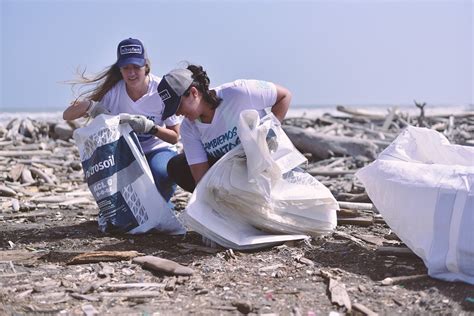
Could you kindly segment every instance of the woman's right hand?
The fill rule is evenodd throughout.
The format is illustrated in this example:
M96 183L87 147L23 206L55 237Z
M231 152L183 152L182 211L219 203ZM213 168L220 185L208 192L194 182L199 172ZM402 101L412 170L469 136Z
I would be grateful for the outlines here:
M104 105L99 102L96 102L88 100L77 100L71 102L70 106L63 112L63 120L73 120L82 117L88 116L94 118L101 114L110 114L110 112Z
M87 109L88 111L90 104L91 106L91 101L87 100L76 100L71 102L69 106L63 113L63 119L68 121L76 119L87 115Z
M91 103L87 111L86 111L88 115L92 118L94 118L99 115L102 114L111 114L110 112L102 103L98 102L90 101Z

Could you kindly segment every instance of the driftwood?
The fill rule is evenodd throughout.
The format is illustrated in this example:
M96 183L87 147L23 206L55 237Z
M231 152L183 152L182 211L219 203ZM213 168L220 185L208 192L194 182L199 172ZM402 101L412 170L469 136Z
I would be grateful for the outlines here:
M329 279L328 289L331 295L331 302L332 302L340 306L342 306L346 307L347 311L350 312L352 308L352 305L344 284L336 280L331 278L332 279Z
M361 116L376 120L381 120L385 119L385 116L372 113L369 111L345 107L341 105L339 105L336 107L338 111L352 115L357 116Z
M48 156L52 154L52 152L51 151L41 150L18 151L6 151L2 150L1 152L0 150L0 156L7 157L14 157L33 156Z
M183 266L178 263L171 260L153 256L143 256L139 257L133 258L133 262L141 265L146 268L153 270L170 274L175 275L181 275L188 276L193 274L194 272L190 267Z
M334 154L356 156L362 155L367 157L370 159L375 159L376 155L377 146L370 141L340 136L330 136L292 126L284 126L283 129L295 146L298 149L303 152L312 154L315 157L324 159L334 155Z
M356 210L369 210L374 211L376 210L375 206L371 203L362 203L350 202L338 201L338 203L341 209Z
M9 197L16 196L17 192L14 190L6 186L2 185L0 185L0 196L7 196Z
M362 313L363 315L370 316L377 316L378 314L368 308L364 305L359 303L353 303L352 306L353 310L355 310Z
M377 254L387 256L409 257L415 257L416 255L413 251L406 247L396 247L382 246L377 249Z
M54 184L54 182L50 176L49 176L44 172L38 168L32 167L29 168L32 173L33 174L42 179L46 182L44 183L53 184Z
M352 174L353 174L357 171L355 170L321 170L317 168L313 168L306 171L313 176L319 175L320 176L327 176L332 177L341 175Z
M409 281L414 281L424 279L426 279L430 277L426 274L421 274L417 275L404 276L390 277L386 278L380 282L384 285L391 285L398 284Z
M71 259L67 264L81 264L99 262L112 261L116 261L129 260L135 257L142 255L144 255L136 251L97 251L93 252L81 254Z

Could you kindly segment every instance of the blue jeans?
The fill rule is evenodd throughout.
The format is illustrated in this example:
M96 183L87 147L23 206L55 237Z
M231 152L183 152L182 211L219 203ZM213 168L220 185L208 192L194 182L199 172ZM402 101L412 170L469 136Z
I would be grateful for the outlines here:
M160 193L167 203L169 201L174 193L176 188L176 184L169 176L167 170L167 165L169 160L173 157L177 155L177 152L168 148L161 148L146 154L146 157L149 165L157 188Z

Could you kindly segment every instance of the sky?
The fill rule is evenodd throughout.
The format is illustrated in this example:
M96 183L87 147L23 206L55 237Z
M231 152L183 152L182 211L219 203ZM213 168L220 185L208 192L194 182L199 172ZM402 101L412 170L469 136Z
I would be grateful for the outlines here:
M142 39L152 64L152 73L161 76L186 62L201 64L207 71L213 86L238 79L258 79L270 81L287 87L293 94L292 106L371 105L410 105L415 100L435 105L473 105L474 79L473 0L402 0L398 1L372 0L313 0L133 0L0 0L1 27L0 34L1 49L0 112L33 111L62 111L76 95L65 81L75 79L77 69L85 69L90 74L95 74L116 62L116 45L124 38L132 37Z

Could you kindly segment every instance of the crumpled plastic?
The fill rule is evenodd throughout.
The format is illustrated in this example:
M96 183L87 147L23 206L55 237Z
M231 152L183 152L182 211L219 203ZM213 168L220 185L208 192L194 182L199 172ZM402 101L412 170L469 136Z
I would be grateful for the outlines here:
M237 131L241 144L225 155L210 169L199 183L188 205L184 219L191 217L196 210L194 204L197 200L202 212L207 212L236 225L249 225L269 234L295 234L315 236L332 232L337 223L336 212L339 208L337 202L329 190L313 177L296 167L307 160L298 152L281 128L280 123L271 113L261 120L255 110L242 111ZM222 244L218 233L206 231L206 223L197 224L192 219L186 222L199 232L217 243Z

